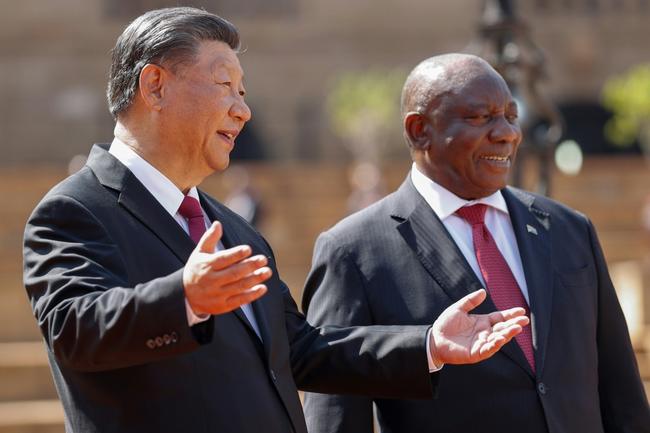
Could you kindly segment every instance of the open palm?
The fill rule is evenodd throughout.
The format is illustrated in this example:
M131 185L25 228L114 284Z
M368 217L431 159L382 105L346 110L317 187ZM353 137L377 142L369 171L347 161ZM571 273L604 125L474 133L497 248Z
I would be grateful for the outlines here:
M449 307L442 313L434 323L432 327L430 347L432 355L437 364L466 364L475 363L488 358L498 351L501 347L522 331L522 327L528 325L529 321L523 308L514 308L482 315L469 314L469 312L483 302L487 295L483 289L466 296Z

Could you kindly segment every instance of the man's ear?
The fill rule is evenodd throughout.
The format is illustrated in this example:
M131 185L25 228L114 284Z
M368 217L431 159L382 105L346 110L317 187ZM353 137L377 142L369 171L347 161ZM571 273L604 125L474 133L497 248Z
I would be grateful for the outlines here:
M142 69L139 76L139 84L138 91L145 105L150 109L155 111L159 111L162 109L165 86L167 78L167 71L157 65L151 64L147 64Z
M413 149L418 150L426 150L430 144L430 139L429 132L430 126L425 116L417 112L408 112L404 119L404 130L406 137Z

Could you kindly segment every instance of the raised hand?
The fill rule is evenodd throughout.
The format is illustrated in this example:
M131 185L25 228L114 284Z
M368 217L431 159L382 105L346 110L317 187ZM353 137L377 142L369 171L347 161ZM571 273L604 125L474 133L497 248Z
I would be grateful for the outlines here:
M249 257L253 251L248 245L242 245L216 252L214 251L222 235L222 225L216 221L204 234L189 258L183 271L183 281L186 297L194 313L198 315L209 314L219 314L229 312L244 304L251 302L265 294L267 290L266 286L261 283L271 277L272 273L271 269L266 267L267 259L264 255Z
M485 290L481 289L464 297L446 309L433 324L430 336L430 348L433 359L437 365L444 364L466 364L475 363L488 358L498 351L501 347L522 331L522 327L528 325L529 321L523 308L515 308L484 315L474 315L468 313L483 302L487 295Z

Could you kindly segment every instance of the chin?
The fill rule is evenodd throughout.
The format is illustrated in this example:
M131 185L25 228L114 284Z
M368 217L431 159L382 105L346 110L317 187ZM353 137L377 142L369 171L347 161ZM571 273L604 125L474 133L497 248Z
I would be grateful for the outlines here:
M223 159L225 160L214 161L214 163L209 165L211 166L210 167L212 172L220 172L224 171L228 168L230 163L230 159L228 158Z

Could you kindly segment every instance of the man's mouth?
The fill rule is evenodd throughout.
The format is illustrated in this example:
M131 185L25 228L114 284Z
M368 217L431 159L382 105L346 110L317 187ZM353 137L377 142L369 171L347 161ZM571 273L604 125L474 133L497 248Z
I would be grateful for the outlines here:
M237 137L238 133L237 131L218 131L218 134L228 141L230 142L234 142L234 139Z
M502 170L509 170L511 166L512 159L510 154L505 155L493 154L489 154L487 155L483 155L478 158L482 161L489 167L492 169L501 171Z
M505 162L509 161L511 156L507 155L503 156L497 155L485 155L480 157L482 159L490 161Z

